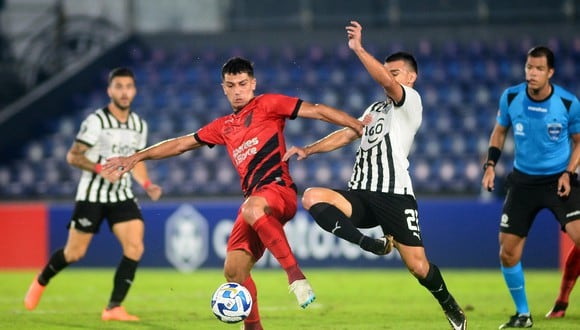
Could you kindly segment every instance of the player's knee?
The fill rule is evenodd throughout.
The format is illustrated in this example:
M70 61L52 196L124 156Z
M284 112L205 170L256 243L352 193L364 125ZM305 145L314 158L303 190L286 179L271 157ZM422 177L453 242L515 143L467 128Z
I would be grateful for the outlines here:
M423 262L417 262L413 263L409 263L408 265L408 269L409 271L415 278L419 279L423 279L427 277L429 270L429 263Z
M232 282L241 283L247 278L248 274L244 274L244 271L239 267L234 267L230 265L226 265L224 268L224 276L227 282Z
M140 260L144 252L144 244L141 242L133 242L135 243L130 243L125 245L123 251L125 256L131 259L136 260Z
M322 194L319 188L309 188L305 190L305 191L302 198L302 205L304 209L308 210L314 205L321 202L322 200Z
M64 255L66 262L70 263L74 263L79 261L80 260L84 257L86 253L86 249L70 249L65 248L64 251Z
M519 257L515 254L508 251L504 249L502 249L501 248L499 257L502 265L508 267L514 266L519 261Z

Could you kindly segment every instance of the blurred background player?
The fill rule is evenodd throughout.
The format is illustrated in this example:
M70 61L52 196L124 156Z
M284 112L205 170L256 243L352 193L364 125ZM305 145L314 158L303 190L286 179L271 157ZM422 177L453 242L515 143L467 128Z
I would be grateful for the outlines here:
M567 255L561 281L559 294L552 309L546 314L546 318L560 318L564 317L569 301L569 297L573 289L580 274L580 249L576 246L572 246Z
M108 305L102 312L102 320L137 321L139 317L127 313L121 305L127 294L134 279L137 267L144 251L144 221L132 188L131 175L113 176L102 171L102 163L109 157L122 155L126 156L145 148L148 130L146 122L138 115L131 111L131 105L137 91L133 72L126 68L116 68L109 73L107 93L111 101L106 107L97 110L86 117L82 124L74 142L67 155L67 163L81 169L82 175L78 184L74 210L69 225L68 239L65 246L53 253L44 269L34 279L25 297L24 304L29 311L35 309L46 287L51 279L67 266L78 261L84 257L94 235L98 232L102 222L106 217L110 228L121 244L123 255L114 275L113 288ZM141 162L136 165L131 173L133 177L146 191L152 200L158 200L162 193L161 188L150 181L145 163Z
M339 110L322 104L312 104L295 97L278 94L264 94L255 96L256 82L252 63L246 59L235 56L223 65L221 74L223 91L234 112L216 119L194 133L163 141L131 156L109 159L105 166L105 171L114 175L123 174L144 160L168 158L205 146L225 145L232 162L238 173L245 200L240 208L227 244L227 251L224 267L224 274L227 281L240 283L250 291L253 301L252 311L244 323L245 329L262 329L258 308L257 288L251 276L251 270L267 248L278 261L286 273L291 290L296 296L299 305L304 309L315 300L314 292L298 264L287 240L283 225L295 216L297 209L297 189L289 173L288 163L282 160L286 147L283 130L287 119L301 117L321 120L353 129L357 135L362 134L363 123Z
M307 188L301 201L322 229L378 255L388 253L391 235L405 265L421 284L431 292L443 309L452 329L466 329L466 316L448 290L438 267L427 260L418 222L418 209L408 169L409 163L407 158L416 133L422 121L422 104L420 95L413 87L418 75L417 63L412 55L404 52L395 53L387 57L384 66L362 47L362 27L356 20L346 27L349 48L353 50L372 77L383 87L386 93L386 100L372 103L364 112L363 117L372 116L372 122L366 127L356 154L356 160L347 190L339 190L317 187ZM345 127L303 148L292 147L283 159L287 159L294 154L298 154L298 159L303 159L312 154L332 151L358 140L359 135ZM380 226L389 241L383 240L383 244L377 245L377 240L362 234L357 228L370 228Z
M502 211L499 236L501 271L516 308L516 313L498 328L532 328L533 322L526 295L524 275L521 259L526 239L536 216L541 209L547 208L554 214L561 227L578 247L580 243L580 197L575 172L580 159L580 104L575 95L550 81L554 73L554 54L548 47L538 46L528 50L525 66L525 76L526 82L507 88L500 98L496 124L490 136L487 160L483 167L484 171L482 187L490 191L494 190L495 167L500 157L509 127L514 127L515 152L513 170L508 177L508 191Z

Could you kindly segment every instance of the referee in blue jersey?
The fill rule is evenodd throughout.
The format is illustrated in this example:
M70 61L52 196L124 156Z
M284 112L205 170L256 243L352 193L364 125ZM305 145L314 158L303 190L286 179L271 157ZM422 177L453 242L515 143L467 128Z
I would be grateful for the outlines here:
M575 242L576 246L580 246L580 194L576 182L576 169L580 160L580 104L576 96L550 81L554 73L554 53L544 46L533 47L528 53L525 68L526 82L507 88L500 98L497 120L489 141L489 148L482 181L483 187L489 191L494 190L495 167L500 157L508 130L512 126L515 145L514 167L507 179L508 191L501 215L499 237L501 270L516 308L516 313L505 323L498 328L532 328L533 322L526 296L523 270L520 262L526 238L536 216L541 209L547 208L554 214L562 229Z

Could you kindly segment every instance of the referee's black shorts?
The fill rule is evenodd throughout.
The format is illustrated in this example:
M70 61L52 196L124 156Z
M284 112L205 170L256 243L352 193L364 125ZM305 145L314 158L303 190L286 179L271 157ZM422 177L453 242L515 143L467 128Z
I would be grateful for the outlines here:
M523 237L527 236L538 213L544 208L550 210L554 215L561 226L562 231L568 222L575 220L580 219L580 191L578 185L573 181L571 185L571 191L568 197L563 198L557 195L559 174L547 176L533 176L527 175L515 169L507 178L508 190L504 205L500 222L500 232L513 234Z

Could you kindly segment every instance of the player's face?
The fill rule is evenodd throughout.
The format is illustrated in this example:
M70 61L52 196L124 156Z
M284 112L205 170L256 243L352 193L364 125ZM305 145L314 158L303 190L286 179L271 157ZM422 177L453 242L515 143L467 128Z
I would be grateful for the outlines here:
M554 70L548 67L547 60L545 56L540 57L536 57L528 56L525 67L525 77L528 84L528 88L533 91L539 91L547 87L549 83L549 80L553 74Z
M126 110L130 108L132 102L136 94L136 88L134 80L130 77L121 77L114 77L109 86L107 91L108 95L115 106L122 110Z
M223 80L222 85L224 92L234 111L237 111L244 107L254 96L254 92L256 85L256 79L250 76L246 73L242 73L238 74L225 74Z
M403 85L407 86L412 87L416 79L416 74L410 71L405 62L401 60L393 61L384 64L396 81Z

